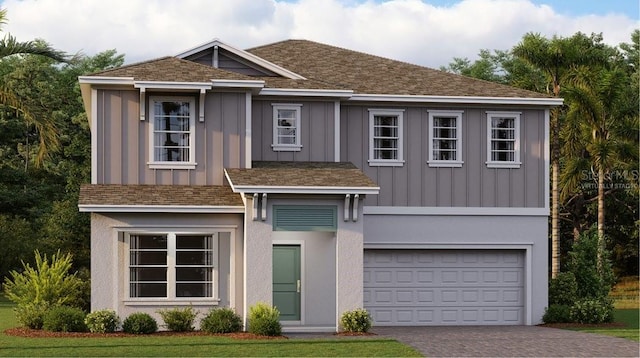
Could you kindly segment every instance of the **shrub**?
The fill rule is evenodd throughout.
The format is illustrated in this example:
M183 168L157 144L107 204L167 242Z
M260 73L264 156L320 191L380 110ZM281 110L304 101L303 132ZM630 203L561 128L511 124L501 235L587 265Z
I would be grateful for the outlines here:
M193 324L197 314L192 307L187 307L185 308L177 308L157 311L160 315L165 323L166 328L171 331L182 332L187 332L195 330Z
M158 326L156 320L148 314L142 312L138 312L132 314L126 318L123 322L123 330L125 333L142 334L148 334L156 332L158 330Z
M26 327L33 329L42 329L45 314L49 308L49 305L45 303L41 303L37 304L33 303L26 304L21 304L14 308L17 320Z
M239 332L242 328L242 318L234 312L231 308L215 308L210 310L208 314L201 320L200 329L206 332L213 333L228 333Z
M578 287L575 276L572 272L562 272L557 275L557 277L550 280L548 297L549 305L561 305L570 306L578 299L577 293Z
M250 333L267 336L277 336L281 335L281 325L279 321L280 312L274 307L262 302L260 302L249 308L248 328Z
M614 281L613 272L607 251L599 247L599 243L597 231L593 228L581 234L579 240L573 244L572 250L569 254L568 266L568 270L575 275L577 286L577 294L579 299L593 298L598 299L607 297ZM598 254L600 251L600 259Z
M570 317L572 322L583 323L589 323L594 324L612 322L613 318L613 304L611 300L607 298L603 298L599 299L583 299L576 302L570 309Z
M48 310L44 316L43 325L44 330L58 332L83 332L87 331L87 327L85 323L85 312L80 309L81 308L66 306L56 306Z
M18 321L25 326L38 329L42 327L44 313L50 307L67 305L74 306L80 299L76 297L81 290L82 281L74 274L69 274L72 264L72 254L61 255L59 251L49 259L46 254L42 256L36 249L35 254L35 268L23 262L24 272L10 271L11 278L5 278L4 288L6 297L17 304L15 310Z
M571 322L571 318L570 313L571 306L562 304L552 304L546 308L542 319L544 323L567 323Z
M357 310L348 311L344 312L341 317L340 322L344 330L348 332L368 332L372 325L372 320L370 314L364 309L355 309Z
M88 314L85 319L85 323L90 332L97 333L110 333L115 332L120 324L120 320L117 314L112 310L104 309L106 310L101 310L92 312Z

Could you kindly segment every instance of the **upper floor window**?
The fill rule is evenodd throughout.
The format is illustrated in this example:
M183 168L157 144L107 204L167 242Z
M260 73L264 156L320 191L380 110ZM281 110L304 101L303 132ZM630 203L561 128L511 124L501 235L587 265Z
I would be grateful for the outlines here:
M273 142L272 147L274 151L300 151L302 147L300 137L301 109L302 105L298 104L273 104Z
M403 110L391 109L369 109L369 164L372 166L402 166L404 162L403 157Z
M149 164L151 168L180 168L191 169L195 168L195 149L194 145L195 113L195 99L187 97L150 97L150 153L151 159Z
M520 112L487 112L487 161L486 163L489 168L519 168L521 164L520 159Z
M438 167L461 167L463 163L462 156L462 111L446 111L428 111L429 115L429 149L428 160L429 166Z
M194 298L215 298L215 288L216 264L217 252L213 252L217 244L217 236L213 234L186 234L168 233L156 234L128 234L129 251L128 260L129 271L128 290L130 298L165 298L169 299Z

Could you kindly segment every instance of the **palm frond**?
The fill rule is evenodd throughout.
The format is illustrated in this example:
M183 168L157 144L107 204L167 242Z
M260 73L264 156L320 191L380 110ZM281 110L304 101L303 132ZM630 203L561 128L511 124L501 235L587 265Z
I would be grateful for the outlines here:
M55 150L59 149L59 142L58 133L54 121L50 118L46 116L36 116L11 90L0 85L0 104L8 107L16 111L25 121L29 125L33 125L38 133L39 141L38 152L35 161L35 165L41 165L45 159Z
M68 62L68 57L64 52L53 49L52 47L46 44L33 41L20 42L14 37L8 34L0 41L0 59L6 57L19 54L30 54L44 56L59 62Z

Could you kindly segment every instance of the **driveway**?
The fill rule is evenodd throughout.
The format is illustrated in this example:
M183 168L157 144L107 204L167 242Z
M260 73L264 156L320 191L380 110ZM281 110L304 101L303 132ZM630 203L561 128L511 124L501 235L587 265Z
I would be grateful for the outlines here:
M427 357L640 357L640 345L635 342L615 337L544 327L528 326L438 326L436 327L373 327L371 331L381 336L390 337L414 347Z

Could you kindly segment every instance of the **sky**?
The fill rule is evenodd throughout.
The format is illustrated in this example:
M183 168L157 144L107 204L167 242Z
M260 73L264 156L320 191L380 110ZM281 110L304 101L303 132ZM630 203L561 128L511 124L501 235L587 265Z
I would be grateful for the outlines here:
M632 30L640 27L639 0L0 0L0 7L7 10L8 23L3 25L0 31L11 34L21 41L41 38L56 48L74 54L80 52L89 56L112 48L124 55L126 64L179 53L215 39L242 50L287 39L306 39L435 68L448 65L456 57L474 60L481 49L509 50L521 40L524 33L533 32L548 36L570 36L579 31L587 34L602 33L605 43L615 46L623 42L630 42Z

